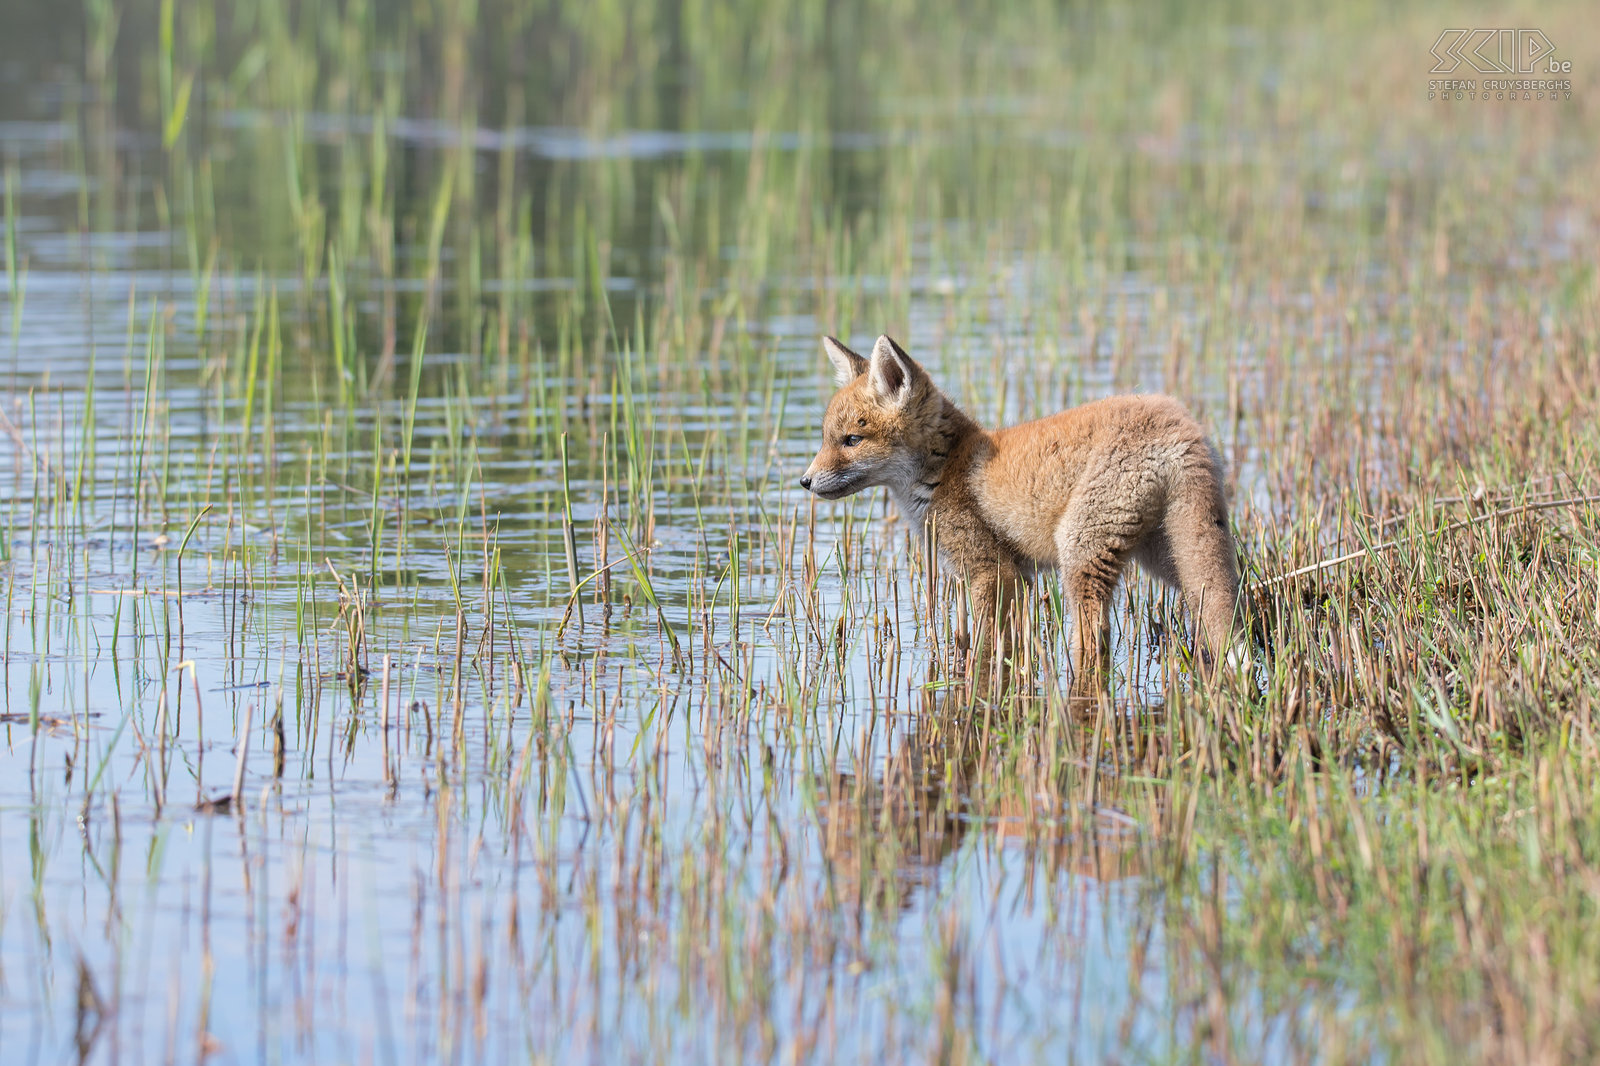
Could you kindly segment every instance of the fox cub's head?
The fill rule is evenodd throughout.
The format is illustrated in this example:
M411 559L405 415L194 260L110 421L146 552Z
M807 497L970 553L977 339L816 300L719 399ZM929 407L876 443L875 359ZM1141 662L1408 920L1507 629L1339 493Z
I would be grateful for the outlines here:
M876 485L905 492L919 479L944 400L921 366L887 336L878 337L870 358L864 358L831 337L824 337L823 347L834 368L838 388L823 417L823 445L799 483L823 499L837 499Z

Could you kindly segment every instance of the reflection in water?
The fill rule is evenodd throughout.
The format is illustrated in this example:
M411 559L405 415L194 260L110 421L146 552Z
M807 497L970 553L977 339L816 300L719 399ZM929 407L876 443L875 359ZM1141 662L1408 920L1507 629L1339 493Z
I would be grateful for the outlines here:
M1087 800L1080 795L1048 797L1016 774L1015 768L984 772L1004 761L998 751L1006 739L986 746L969 710L947 704L934 713L914 716L911 730L899 733L882 765L869 774L837 772L821 775L816 782L815 816L831 894L854 912L914 905L918 892L936 892L949 859L969 840L978 851L1007 850L1027 868L1041 868L1054 882L1066 875L1106 883L1137 877L1144 871L1140 822L1103 796ZM1160 817L1160 798L1143 796L1143 815ZM1109 774L1100 787L1117 787Z

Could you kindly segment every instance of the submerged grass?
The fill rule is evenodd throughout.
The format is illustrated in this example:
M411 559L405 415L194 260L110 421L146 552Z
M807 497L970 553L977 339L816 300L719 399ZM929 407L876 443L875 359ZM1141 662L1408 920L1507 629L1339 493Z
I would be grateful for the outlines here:
M8 337L5 694L0 816L0 1040L25 1058L657 1059L1325 1061L1587 1061L1595 1052L1600 600L1596 141L1597 60L1578 4L1541 11L1542 28L1577 73L1557 100L1427 101L1431 46L1445 26L1525 24L1502 9L1075 7L991 4L934 14L911 4L208 4L85 5L73 45L32 38L43 85L9 114L5 197ZM823 507L794 490L829 385L816 337L894 331L984 420L1026 418L1117 389L1165 389L1192 404L1229 458L1261 671L1207 688L1186 674L1182 614L1141 578L1120 604L1116 695L1085 720L1063 706L1060 594L1040 589L1027 692L999 707L964 697L952 657L953 589L880 499Z

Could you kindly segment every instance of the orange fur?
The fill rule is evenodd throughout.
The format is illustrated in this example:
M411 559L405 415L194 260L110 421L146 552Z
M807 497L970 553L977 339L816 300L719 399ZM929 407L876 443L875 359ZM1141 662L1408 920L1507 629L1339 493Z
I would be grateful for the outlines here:
M1199 426L1178 401L1166 396L1115 396L1017 426L988 431L960 410L894 341L881 335L867 360L830 337L823 342L841 386L824 414L822 447L800 483L824 499L837 499L872 486L886 486L909 521L933 523L942 564L966 580L982 629L1005 655L1016 633L1010 606L1023 585L1042 567L1057 566L1075 619L1072 663L1075 689L1086 690L1099 675L1105 653L1111 595L1131 558L1156 577L1178 588L1197 617L1200 641L1209 661L1218 662L1231 635L1239 581L1219 458Z

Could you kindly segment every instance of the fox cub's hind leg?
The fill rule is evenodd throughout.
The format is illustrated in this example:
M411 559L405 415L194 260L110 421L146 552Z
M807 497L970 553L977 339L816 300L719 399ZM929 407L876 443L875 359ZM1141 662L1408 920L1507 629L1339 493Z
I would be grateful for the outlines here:
M1072 697L1094 697L1103 686L1109 671L1110 604L1116 581L1107 582L1088 568L1063 576L1064 588L1073 619L1071 662L1072 681L1071 692Z
M1094 696L1105 685L1109 664L1110 607L1114 591L1132 553L1143 544L1159 513L1156 487L1140 480L1131 484L1107 485L1105 491L1094 489L1082 493L1069 505L1058 525L1055 538L1065 595L1073 616L1072 667L1072 694L1076 697Z
M1211 670L1222 663L1228 652L1234 621L1239 582L1234 541L1228 526L1227 511L1219 479L1213 469L1191 471L1169 501L1163 525L1169 554L1185 602L1195 617L1198 638Z

